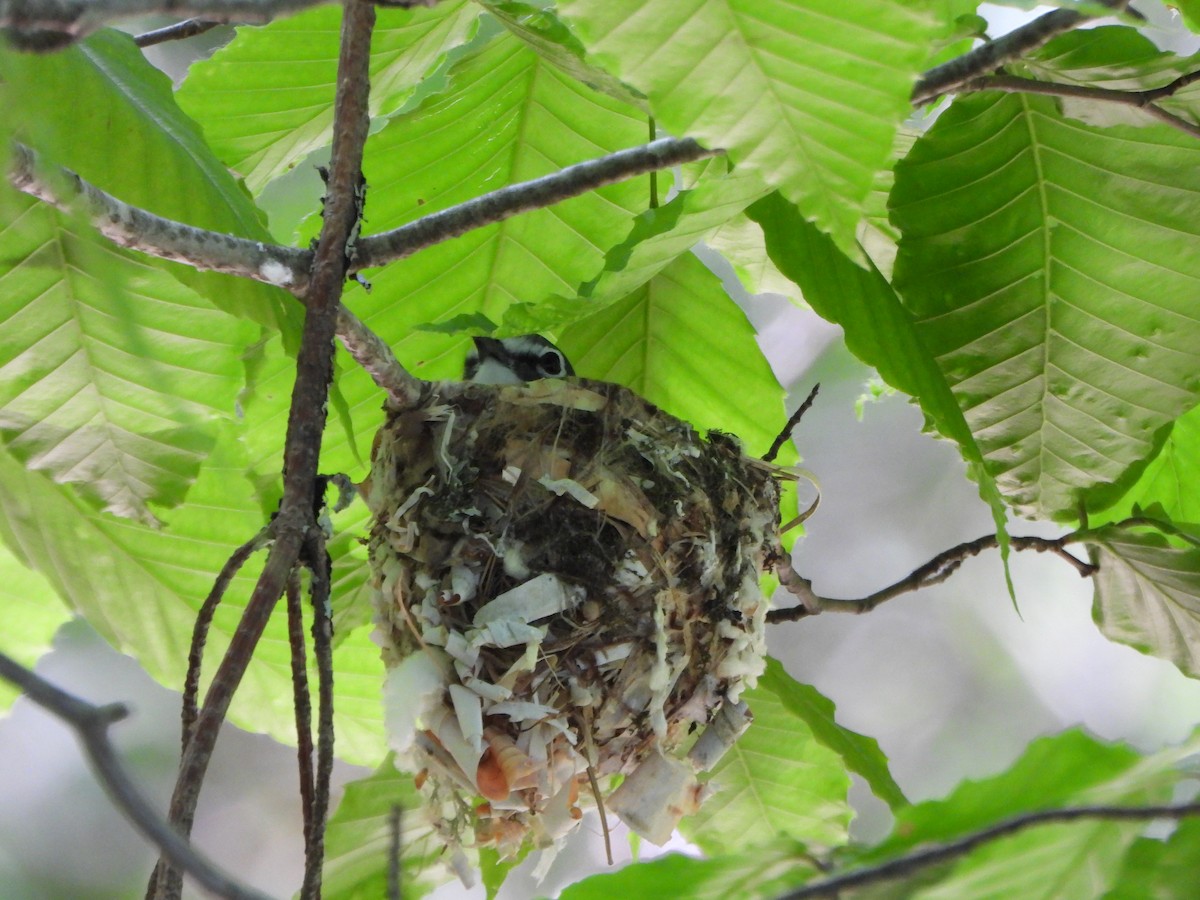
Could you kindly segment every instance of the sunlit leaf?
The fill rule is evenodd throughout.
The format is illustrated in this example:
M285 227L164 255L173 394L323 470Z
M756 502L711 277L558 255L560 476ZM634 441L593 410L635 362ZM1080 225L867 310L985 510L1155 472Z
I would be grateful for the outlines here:
M480 0L481 4L510 31L539 54L544 59L586 85L625 103L642 106L644 98L604 70L592 64L587 58L586 49L552 8L506 0Z
M107 243L88 226L27 197L18 216L0 226L4 258L0 260L0 434L9 450L30 468L48 473L56 481L72 484L105 509L122 516L154 522L149 504L172 505L181 501L215 439L217 418L232 418L244 375L241 358L257 331L252 324L219 311L172 276Z
M671 201L659 207L645 210L635 219L627 237L607 251L602 269L592 278L579 286L577 296L557 297L551 302L518 304L508 310L504 324L507 331L519 332L557 330L564 325L591 315L643 286L660 271L710 236L766 191L756 176L727 171L726 162L718 160L705 167L703 173L691 186L678 192Z
M179 92L180 105L202 124L215 152L258 193L268 182L288 171L309 153L330 143L341 12L337 4L320 7L261 26L240 26L233 41L208 58L193 65ZM370 104L373 115L390 115L408 100L424 79L444 60L447 52L467 41L480 12L466 0L446 0L432 7L381 10L372 39Z
M1153 451L1152 434L1200 400L1200 310L1194 302L1200 267L1200 144L1168 128L1093 128L1058 114L1051 98L985 94L958 99L897 167L892 218L903 234L894 277L905 300L920 321L920 332L955 392L995 481L1018 512L1030 517L1074 517L1081 493L1094 486L1113 481Z
M1145 509L1157 505L1173 522L1200 522L1200 490L1195 489L1200 482L1200 408L1195 408L1179 418L1172 424L1160 450L1148 463L1132 485L1117 484L1122 495L1116 505L1106 508L1104 503L1099 504L1107 521L1119 521L1133 514L1136 508ZM1093 505L1089 494L1089 509Z
M744 289L750 294L773 293L783 295L798 305L805 304L799 286L782 274L771 260L766 248L765 238L760 225L744 214L738 214L706 239L706 244L726 258Z
M737 166L756 173L767 185L777 188L847 252L858 255L855 233L875 172L885 166L897 126L910 113L909 94L939 28L929 2L895 3L868 0L852 3L812 0L562 0L559 6L597 62L646 95L655 119L672 134L694 138L706 146L725 148Z
M724 293L719 280L692 254L681 256L628 297L562 331L559 343L581 375L624 384L673 415L686 420L702 429L715 428L738 435L750 455L762 455L785 423L782 390L756 344L753 329L743 312Z
M210 150L199 128L176 106L170 83L164 74L149 64L128 35L106 29L63 51L44 55L19 54L0 48L0 103L16 125L17 136L31 144L49 162L63 165L119 199L162 216L204 228L254 239L269 237L260 214L245 191ZM301 308L281 291L261 283L152 259L147 264L170 272L222 309L272 327L298 331Z

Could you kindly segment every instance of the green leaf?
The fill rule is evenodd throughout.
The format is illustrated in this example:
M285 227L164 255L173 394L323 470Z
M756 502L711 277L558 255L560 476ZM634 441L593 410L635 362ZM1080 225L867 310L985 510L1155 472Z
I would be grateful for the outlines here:
M988 779L964 781L944 799L923 802L898 810L891 837L865 853L867 860L889 858L926 842L944 842L1030 810L1055 808L1081 802L1089 791L1113 783L1135 771L1143 757L1127 745L1102 743L1078 730L1032 741L1020 759L1007 771Z
M675 260L709 237L766 191L756 176L727 171L727 163L718 160L706 166L692 187L679 191L671 201L659 207L648 209L637 216L627 237L607 251L602 269L595 277L579 286L576 296L554 298L553 302L516 304L507 311L504 326L506 331L521 333L558 329L597 312L641 287Z
M1200 482L1200 408L1195 408L1176 420L1171 426L1158 453L1151 459L1132 485L1119 485L1123 495L1117 505L1104 510L1104 519L1116 522L1135 514L1135 509L1145 509L1157 505L1173 522L1200 522L1200 492L1195 489ZM1088 496L1089 509L1093 508L1092 495ZM1103 502L1095 504L1103 509Z
M1183 819L1167 840L1140 837L1125 855L1119 877L1109 892L1104 895L1104 900L1191 900L1195 892L1195 873L1200 867L1200 819Z
M776 660L768 658L766 675L760 681L759 687L772 693L789 713L801 719L811 731L817 741L840 756L846 768L862 777L878 797L894 809L907 805L908 801L890 773L887 759L875 739L864 736L843 727L835 721L835 705L813 687L799 682L792 678Z
M565 73L591 88L606 94L624 103L644 107L644 97L590 61L584 46L552 8L540 8L532 4L502 0L479 0L484 7L506 28L543 58Z
M214 442L219 418L232 418L244 375L241 356L257 331L251 323L224 314L170 275L99 237L92 228L30 198L23 198L13 219L0 224L4 258L0 260L0 435L10 451L27 466L75 486L93 502L118 515L154 522L149 503L168 506L180 503Z
M203 465L185 503L165 514L163 528L152 528L97 512L66 488L22 467L9 453L0 450L0 538L20 560L41 573L73 610L84 616L115 648L135 656L153 678L177 690L181 687L192 623L218 571L235 548L258 532L266 520L252 484L244 477L248 462L229 426ZM338 688L335 726L339 759L375 765L383 755L382 714L379 692L384 670L377 651L364 628L346 636L333 655ZM290 743L295 742L290 663L285 611L279 603L231 707L230 718L241 727ZM235 578L215 616L205 656L205 686L233 635L263 560L260 554Z
M846 797L851 782L840 757L816 737L806 719L797 713L798 697L795 684L776 662L744 696L754 715L753 724L714 768L709 781L719 789L697 812L680 824L683 834L710 855L734 854L781 836L811 845L830 847L846 844L852 811Z
M437 864L445 851L444 845L427 822L411 775L397 770L390 754L372 775L349 783L327 827L322 893L329 900L364 900L386 896L392 831L391 818L395 806L401 809L401 883L405 900L414 900L428 893L447 879Z
M766 845L748 848L736 854L700 859L672 853L649 862L629 865L616 872L592 876L568 887L560 895L561 900L611 900L615 897L669 897L673 900L725 900L735 897L739 900L771 900L812 877L816 870L812 858L802 843L779 838Z
M338 5L321 7L262 26L240 26L234 39L208 59L194 63L178 94L181 107L202 124L215 152L244 179L257 195L267 183L288 171L312 151L330 144L341 13ZM468 0L448 0L429 8L382 10L372 38L370 108L373 115L391 115L403 105L446 58L447 52L468 41L480 13Z
M1102 631L1109 639L1130 645L1139 650L1171 661L1186 675L1200 678L1200 550L1196 546L1176 547L1161 534L1108 525L1089 535L1088 544L1094 551L1094 561L1100 568L1094 576L1095 592L1093 615Z
M989 779L964 782L945 799L915 805L898 811L892 837L858 857L861 864L897 857L908 849L932 842L944 842L991 826L1004 819L1038 809L1093 805L1129 806L1165 802L1181 779L1188 777L1180 764L1196 753L1197 740L1144 757L1125 746L1104 744L1075 731L1033 742L1019 761L1008 771ZM1087 818L1064 824L1034 826L995 841L989 841L952 862L913 877L921 898L1030 898L1090 900L1101 895L1116 880L1124 853L1145 829L1145 821L1116 822ZM888 897L910 896L913 892L894 882L887 884Z
M67 166L88 181L128 203L191 225L253 239L269 239L261 215L245 192L207 146L198 127L177 108L167 76L149 64L127 34L104 29L80 43L51 55L17 54L0 48L0 103L16 125L17 137L33 145L49 162ZM251 280L196 270L180 264L151 259L146 264L165 270L225 311L298 334L301 307L280 290Z
M976 14L979 0L940 0L934 7L941 27L931 46L931 55L924 66L925 71L946 62L969 51L976 39L983 38L986 34L988 24L986 19Z
M586 377L621 383L674 416L687 420L700 429L716 428L739 436L748 455L762 455L785 424L784 393L755 341L753 328L743 313L724 292L718 278L689 253L678 258L628 297L562 331L558 342L579 373Z
M1058 115L1052 99L1034 96L984 94L959 98L897 167L892 216L902 233L895 282L919 321L921 338L933 353L962 406L992 476L1015 510L1029 517L1073 518L1085 490L1114 480L1153 451L1152 434L1200 400L1200 310L1193 301L1200 272L1200 145L1166 127L1095 129Z
M978 482L980 495L991 509L1004 554L1008 550L1004 502L982 464L981 451L937 364L917 332L911 315L900 303L890 285L875 268L861 269L800 215L795 207L776 194L755 203L747 212L764 230L769 254L782 273L796 282L815 312L844 329L846 347L866 364L873 366L887 383L917 399L927 418L942 435L956 442L967 464L969 474Z
M1183 20L1192 31L1200 34L1200 0L1171 0L1169 5L1177 9L1181 13Z
M902 4L873 0L845 3L817 0L562 0L559 6L596 61L647 96L655 119L670 133L694 138L706 146L725 148L738 168L754 172L769 186L776 187L848 253L859 255L855 232L875 173L886 166L896 128L910 112L909 94L939 27L927 1Z
M53 637L58 628L72 617L70 612L54 594L53 588L42 576L27 567L0 543L0 608L3 612L4 627L0 629L0 651L27 667L32 668L43 654L50 650ZM7 712L19 691L6 680L0 679L0 718Z

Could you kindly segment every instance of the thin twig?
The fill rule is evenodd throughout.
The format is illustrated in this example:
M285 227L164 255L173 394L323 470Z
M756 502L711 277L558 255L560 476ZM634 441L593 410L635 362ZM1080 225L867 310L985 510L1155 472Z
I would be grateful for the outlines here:
M896 878L910 875L921 870L962 856L983 845L1035 826L1083 820L1144 821L1159 819L1180 819L1200 815L1200 801L1176 805L1126 806L1089 806L1036 811L1017 816L951 841L917 850L898 858L810 883L783 895L779 900L802 900L813 897L835 897L838 891L867 884L875 884Z
M962 92L994 90L1009 93L1027 93L1115 103L1143 110L1146 114L1194 137L1200 138L1200 127L1158 106L1154 101L1170 96L1176 91L1200 78L1200 72L1188 74L1159 89L1143 91L1124 91L1080 85L1048 82L1002 74L974 79L959 87Z
M198 18L190 18L164 27L139 34L134 37L134 42L139 48L143 48L170 41L186 39L206 32L224 23Z
M265 546L271 540L271 525L267 525L254 537L236 549L221 569L195 620L188 655L188 665L183 686L181 716L182 723L181 748L186 749L197 715L197 702L203 657L208 632L217 607L233 579L253 553Z
M192 877L206 889L220 897L265 900L265 895L241 884L199 853L154 810L125 771L108 737L109 726L127 715L127 709L121 704L95 706L59 689L0 652L0 676L17 686L32 701L57 717L73 729L84 748L98 780L121 811L140 833L157 846L163 856Z
M1089 18L1086 14L1073 10L1055 9L997 39L983 44L964 54L926 72L914 87L911 97L913 105L920 106L958 89L962 84L994 70L1005 63L1043 45L1057 35L1074 28ZM1122 11L1129 0L1096 0L1116 11Z
M297 736L297 757L305 846L306 862L312 854L313 839L314 753L311 720L311 705L307 675L306 645L303 624L301 589L298 570L294 569L288 580L285 593L287 606L289 643L291 650L291 661L293 692L293 702Z
M402 806L397 803L392 805L388 818L389 830L387 893L388 900L402 900L402 876L401 853L402 817L403 813Z
M785 425L762 458L768 463L775 459L783 445L790 437L793 429L797 427L803 416L812 405L819 391L819 383L816 383L806 398L799 407L789 418Z
M265 566L206 694L204 703L192 728L190 738L183 752L167 819L184 838L190 835L200 791L221 726L233 696L244 674L297 557L304 522L284 521L286 515L282 511L276 519L277 537L269 552ZM177 870L160 862L152 878L150 895L172 900L181 894L181 880Z
M656 209L659 205L658 187L657 170L651 170L649 174L649 209ZM648 119L648 138L651 142L655 140L657 136L657 131L655 118L651 115Z
M894 597L944 582L969 558L999 546L997 536L993 533L958 545L938 555L896 583L861 599L843 599L820 597L811 590L811 582L796 574L786 556L781 557L776 569L782 585L802 601L797 606L767 611L767 623L772 624L795 621L822 612L866 613ZM1065 545L1081 540L1081 533L1077 532L1055 539L1027 536L1010 537L1010 546L1017 551L1029 550L1052 553L1069 562L1083 578L1091 576L1098 568L1079 559L1066 550Z
M334 754L334 677L332 661L331 562L321 530L311 532L303 554L311 573L310 591L313 607L312 631L318 674L318 732L315 782L309 816L311 823L311 840L306 857L305 875L300 894L301 898L320 898L324 854L324 836L330 798L330 786Z
M611 833L608 823L603 799L593 766L589 764L586 771L599 815L607 863L610 866L614 865L614 860L611 843Z

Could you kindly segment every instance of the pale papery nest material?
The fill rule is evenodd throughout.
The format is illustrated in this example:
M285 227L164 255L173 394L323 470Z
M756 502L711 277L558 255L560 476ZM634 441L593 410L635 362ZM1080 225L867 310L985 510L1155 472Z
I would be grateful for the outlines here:
M696 809L706 793L695 774L712 766L750 722L740 695L764 669L766 603L758 581L778 556L779 490L776 467L744 456L736 439L714 431L704 437L621 386L601 382L556 379L506 387L442 381L428 384L417 408L390 412L378 436L365 494L374 516L370 540L378 639L389 671L385 688L386 725L400 766L417 774L435 827L458 854L460 875L466 864L461 847L491 846L510 858L526 843L554 849L577 823L596 783L604 808L655 844L667 840L680 817Z

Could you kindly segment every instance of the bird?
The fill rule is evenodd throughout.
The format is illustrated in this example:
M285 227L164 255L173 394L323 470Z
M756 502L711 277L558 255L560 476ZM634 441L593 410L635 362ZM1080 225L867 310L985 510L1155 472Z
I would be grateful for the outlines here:
M499 385L524 383L546 378L558 378L572 376L576 373L565 355L551 342L536 333L499 339L481 336L473 337L475 347L467 354L464 371L464 380L473 383Z

